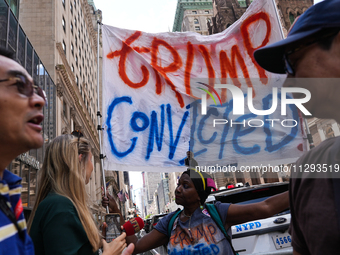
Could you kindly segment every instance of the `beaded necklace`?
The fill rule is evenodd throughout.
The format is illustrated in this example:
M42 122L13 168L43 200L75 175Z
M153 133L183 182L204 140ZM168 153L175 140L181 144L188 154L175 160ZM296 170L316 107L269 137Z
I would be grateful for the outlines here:
M192 214L189 216L184 213L184 209L182 212L183 216L189 218L189 225L188 232L189 230L190 240L192 244L194 241L194 239L191 232L191 218L193 214Z

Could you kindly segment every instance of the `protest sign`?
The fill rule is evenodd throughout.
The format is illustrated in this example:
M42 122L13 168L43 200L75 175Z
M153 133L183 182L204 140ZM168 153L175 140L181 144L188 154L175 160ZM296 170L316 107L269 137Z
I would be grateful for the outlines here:
M206 36L193 32L152 34L139 31L134 31L103 25L103 113L105 169L118 170L157 171L182 171L187 150L192 150L199 164L212 164L217 162L224 165L283 161L289 161L300 156L303 150L302 125L296 108L287 104L287 113L283 117L281 106L281 87L285 77L267 72L256 63L253 54L256 49L281 39L281 32L272 1L258 0L253 2L242 17L222 33ZM234 106L235 99L228 89L223 87L226 83L240 90L244 99L244 113L236 116ZM256 110L268 110L276 102L275 112L266 115L256 114ZM232 120L237 124L230 126ZM214 84L221 84L219 89ZM206 105L201 104L205 100Z

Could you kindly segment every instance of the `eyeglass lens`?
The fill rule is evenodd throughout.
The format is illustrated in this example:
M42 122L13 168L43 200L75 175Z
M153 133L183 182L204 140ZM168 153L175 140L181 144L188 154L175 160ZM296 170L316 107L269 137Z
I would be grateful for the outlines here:
M294 76L295 74L295 72L293 68L290 63L290 62L287 57L288 56L284 56L285 66L285 70L287 74Z
M33 96L33 93L36 93L46 101L46 99L45 95L43 91L40 87L37 86L32 84L24 75L16 75L17 80L15 84L12 85L15 85L17 88L19 93L29 97Z

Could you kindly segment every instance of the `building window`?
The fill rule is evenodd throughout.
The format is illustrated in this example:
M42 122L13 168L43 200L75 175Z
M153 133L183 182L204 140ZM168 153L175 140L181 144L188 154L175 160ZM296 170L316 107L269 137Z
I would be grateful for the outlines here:
M77 47L77 37L75 37L75 44Z
M65 20L63 16L62 18L62 26L65 33L66 31Z
M70 11L72 15L73 13L73 6L71 2L70 3Z
M197 11L192 11L192 14L197 14Z
M324 126L323 129L326 139L333 137L335 137L334 132L331 125L329 124L327 124L325 128Z
M64 41L63 40L62 46L65 56L66 54L66 45Z
M82 69L83 68L79 67L79 72L81 76L82 74Z
M205 10L204 12L205 14L209 14L209 10Z
M290 12L289 15L289 19L291 24L293 24L295 19L294 15Z
M65 0L62 0L62 3L65 10Z
M71 44L71 52L73 56L74 54L74 47L72 42Z
M72 63L71 70L73 73L74 71L74 67Z
M199 26L195 26L195 31L200 31L200 27Z
M198 19L195 18L194 20L194 24L199 24L199 23Z
M76 83L78 87L79 85L79 79L77 75L76 77Z
M76 66L78 67L78 56L75 57Z
M64 117L68 118L67 117L67 108L66 103L67 102L63 101L63 113Z
M75 17L74 20L75 27L77 27L77 19Z
M72 35L73 33L73 25L71 21L70 27Z
M74 0L74 7L76 10L76 0Z

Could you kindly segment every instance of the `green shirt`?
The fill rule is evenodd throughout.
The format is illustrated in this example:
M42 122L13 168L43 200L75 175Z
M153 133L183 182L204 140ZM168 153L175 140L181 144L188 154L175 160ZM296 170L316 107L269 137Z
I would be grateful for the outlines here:
M92 247L88 239L85 231L82 225L75 207L69 199L63 196L53 193L49 193L45 199L40 203L35 214L30 233L30 235L33 241L36 255L80 255L89 255L98 254L92 252Z

